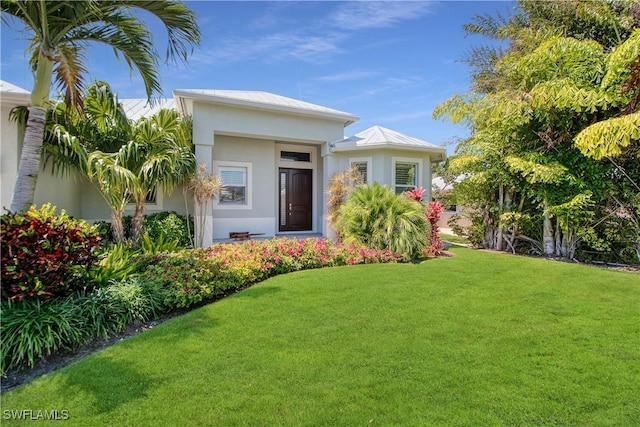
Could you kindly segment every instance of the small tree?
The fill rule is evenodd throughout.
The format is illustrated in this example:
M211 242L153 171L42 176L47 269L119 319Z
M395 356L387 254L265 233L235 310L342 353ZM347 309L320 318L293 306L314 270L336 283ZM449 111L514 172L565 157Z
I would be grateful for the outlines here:
M338 210L340 206L345 200L348 194L352 191L354 187L363 183L363 178L358 171L356 166L352 165L349 169L332 175L327 189L328 199L328 219L332 225L335 225L338 215Z
M212 201L222 188L225 187L219 175L214 174L207 172L207 168L205 164L200 164L196 173L188 182L185 191L192 191L195 204L195 218L198 222L199 227L197 235L195 235L195 246L202 247L204 240L204 234L206 215L209 202Z
M345 243L352 243L364 244L375 249L387 249L402 256L406 260L412 259L422 253L426 247L426 236L429 230L429 224L425 217L424 208L421 204L402 195L398 196L389 188L376 183L357 186L348 196L345 202L339 207L336 228Z

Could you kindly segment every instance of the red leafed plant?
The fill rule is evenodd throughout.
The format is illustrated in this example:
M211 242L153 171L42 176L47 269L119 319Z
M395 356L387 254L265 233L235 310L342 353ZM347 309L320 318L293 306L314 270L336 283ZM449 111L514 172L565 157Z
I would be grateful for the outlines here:
M421 202L425 191L424 188L420 187L415 187L413 190L407 191L404 194L411 199L416 201Z
M439 236L439 229L437 225L441 214L444 210L443 205L439 202L430 202L426 205L425 216L430 224L429 241L425 250L425 254L429 256L435 256L439 255L444 247L444 243ZM425 192L424 188L420 187L416 187L412 190L404 192L404 194L411 199L422 203L422 198Z
M428 202L425 215L430 223L431 227L429 235L429 242L425 252L429 255L439 255L444 247L444 244L439 236L439 229L437 225L441 214L444 210L443 205L439 202Z
M14 214L9 212L1 217L1 236L0 234L2 299L45 299L50 297L67 295L86 286L85 279L89 270L96 264L100 238L90 225L83 221L79 221L70 217L63 211L59 214L55 214L55 207L45 203L39 210L32 206L27 212Z

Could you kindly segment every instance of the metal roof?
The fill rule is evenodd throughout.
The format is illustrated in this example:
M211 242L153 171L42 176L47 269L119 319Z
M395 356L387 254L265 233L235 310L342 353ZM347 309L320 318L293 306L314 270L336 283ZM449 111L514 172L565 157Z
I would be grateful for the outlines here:
M0 97L3 99L19 102L23 102L28 103L30 99L31 93L24 89L5 81L0 80Z
M180 98L191 101L197 100L214 103L232 105L242 107L281 112L307 116L328 118L342 121L345 127L360 119L359 117L352 114L337 110L267 92L259 91L217 90L189 89L181 89L179 90L174 90L174 94L181 106L186 112L190 113L190 103L181 102Z
M436 158L431 159L434 161L443 161L445 157L446 151L445 147L440 147L423 140L413 137L379 126L373 126L353 136L333 143L332 146L332 151L347 151L371 149L389 148L416 151L423 151L440 155Z
M120 99L119 101L122 105L126 113L128 119L138 120L142 117L148 117L156 113L161 109L176 109L176 103L174 99L163 99L155 100L152 106L145 97L139 99Z

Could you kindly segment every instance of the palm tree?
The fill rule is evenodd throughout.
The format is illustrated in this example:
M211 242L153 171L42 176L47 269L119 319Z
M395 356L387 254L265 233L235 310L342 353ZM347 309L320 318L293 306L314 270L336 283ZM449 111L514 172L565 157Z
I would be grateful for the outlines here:
M391 188L375 183L357 186L347 197L346 201L340 205L335 226L338 233L345 243L354 243L363 244L376 249L388 249L395 253L401 254L403 258L409 260L419 255L426 247L430 226L425 217L425 211L421 203L411 199L404 195L395 195Z
M136 206L131 227L131 238L136 244L141 234L144 216L144 207L148 195L156 192L159 186L167 193L171 193L176 186L184 184L195 172L195 157L191 148L191 133L192 125L190 117L182 117L174 110L163 109L149 118L142 118L134 127L134 140L123 149L130 155L127 162L130 168L134 173L136 178L132 184L132 194Z
M135 69L141 74L149 100L161 91L158 72L158 54L155 49L151 32L134 13L136 9L148 12L161 20L165 27L168 37L167 60L186 59L189 49L200 42L200 31L191 10L178 1L150 1L128 0L113 1L83 0L1 0L2 20L12 17L21 21L32 34L30 41L31 63L35 72L23 147L11 208L14 212L26 209L32 204L40 163L50 89L54 75L57 84L65 94L65 102L70 105L82 105L81 95L86 71L83 54L90 42L103 43L113 48L117 56L122 55L131 69Z
M68 108L60 101L50 111L45 137L45 161L51 161L54 170L62 174L76 172L89 178L97 187L110 208L113 233L115 241L124 241L123 214L127 204L134 202L136 207L132 223L131 238L136 244L141 234L146 198L161 185L164 191L170 192L178 185L184 184L195 171L195 159L191 147L191 118L181 117L176 111L163 109L149 118L143 118L136 122L128 120L122 107L108 85L103 82L94 82L84 94L84 105L82 109Z

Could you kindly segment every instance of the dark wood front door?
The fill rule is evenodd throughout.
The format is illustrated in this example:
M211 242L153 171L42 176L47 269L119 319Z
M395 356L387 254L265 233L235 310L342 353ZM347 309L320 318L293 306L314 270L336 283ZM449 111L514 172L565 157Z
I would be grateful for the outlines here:
M312 170L308 169L302 169L280 168L279 173L279 186L280 190L279 207L279 231L312 231Z

